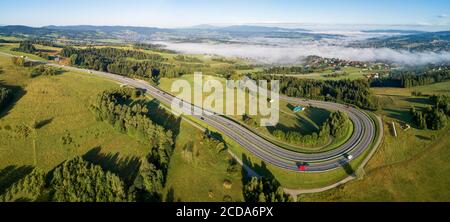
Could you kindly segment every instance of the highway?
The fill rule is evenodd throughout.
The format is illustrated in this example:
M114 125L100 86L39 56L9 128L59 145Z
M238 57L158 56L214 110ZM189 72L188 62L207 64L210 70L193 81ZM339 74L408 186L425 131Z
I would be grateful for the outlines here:
M243 126L225 117L206 111L206 115L192 117L216 129L236 142L253 155L270 164L286 170L299 172L299 165L307 165L306 172L324 172L343 167L348 162L356 159L365 153L370 148L376 137L376 129L375 124L371 118L364 112L358 109L341 104L319 101L306 100L283 96L279 99L295 104L306 106L310 105L316 107L331 110L338 110L347 113L354 125L354 132L350 139L338 148L327 152L310 154L295 152L278 146L249 130ZM173 101L187 104L190 109L199 110L200 108L180 100L171 94L151 85L144 81L109 73L47 63L47 65L74 71L87 73L93 75L105 78L131 86L138 88L145 89L150 96L165 104L170 105ZM349 155L353 156L352 160L345 158ZM12 56L5 53L0 53L1 54Z

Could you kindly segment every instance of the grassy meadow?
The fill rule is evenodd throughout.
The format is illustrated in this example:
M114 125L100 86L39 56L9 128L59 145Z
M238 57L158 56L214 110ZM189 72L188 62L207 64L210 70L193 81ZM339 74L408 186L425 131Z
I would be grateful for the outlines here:
M450 201L450 177L448 177L450 157L448 150L450 146L449 127L439 131L411 129L407 130L400 128L401 123L409 123L411 117L408 112L409 108L413 105L417 107L424 107L430 105L427 97L411 97L411 91L417 91L428 94L449 94L447 90L450 86L450 81L426 86L415 87L410 89L388 88L375 88L373 92L380 97L384 108L378 113L383 116L385 132L384 142L365 169L365 175L362 180L353 181L340 187L323 193L304 195L300 196L300 201ZM391 123L396 122L398 137L393 136Z
M15 102L9 107L2 111L0 122L0 168L14 165L19 166L28 165L50 170L67 159L77 155L83 155L93 149L100 148L103 154L119 154L120 157L141 156L147 153L146 145L139 143L129 136L119 133L106 123L98 122L89 109L91 103L101 91L119 86L116 83L106 80L78 73L68 72L58 76L48 77L44 76L31 79L27 77L27 69L11 65L9 57L0 56L0 65L5 70L0 76L0 81L9 87L20 89L16 95ZM36 129L30 129L33 123L40 123Z
M279 129L286 131L297 131L303 134L310 134L314 132L318 132L331 113L327 110L312 107L298 113L293 112L295 105L282 101L280 101L279 113L280 117L278 126L272 127L261 127L259 123L263 117L258 112L258 115L249 115L252 119L251 123L244 121L241 115L236 115L228 116L268 140L288 149L304 152L323 152L337 147L348 140L352 133L352 128L350 127L345 137L337 140L330 140L327 144L323 144L316 146L307 146L300 144L292 144L280 140L271 134L273 131ZM173 79L165 78L161 79L159 87L166 91L171 92L173 83L178 80L184 80L188 82L192 89L200 83L194 83L194 75L185 75L179 78ZM216 93L222 95L219 101L216 101L216 104L221 103L225 108L226 100L226 89L221 89L212 93L202 93L203 101L209 96ZM204 74L202 78L204 86L208 80L214 80L220 82L224 87L226 86L225 79ZM246 113L249 113L248 107L249 101L247 92L245 94ZM235 111L239 105L239 104L235 99L234 104ZM237 90L235 90L235 98L237 97ZM194 94L192 91L191 98L194 98Z
M227 174L228 158L217 154L215 151L201 142L204 132L185 121L182 121L180 134L176 141L176 148L171 160L166 188L166 201L186 201L190 202L209 201L243 201L242 190L242 175L241 170L232 174ZM193 152L188 154L185 150L187 146L192 147ZM231 182L231 188L223 185L226 180Z

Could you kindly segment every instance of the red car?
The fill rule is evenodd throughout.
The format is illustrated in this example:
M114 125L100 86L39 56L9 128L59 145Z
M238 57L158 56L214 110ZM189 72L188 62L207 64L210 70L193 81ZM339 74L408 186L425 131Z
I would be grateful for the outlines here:
M307 165L305 164L299 164L298 166L298 170L301 171L307 171Z

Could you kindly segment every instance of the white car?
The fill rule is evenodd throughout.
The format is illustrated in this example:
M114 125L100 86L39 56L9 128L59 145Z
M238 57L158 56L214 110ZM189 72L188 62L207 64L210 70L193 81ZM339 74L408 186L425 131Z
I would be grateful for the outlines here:
M350 160L352 160L354 157L351 155L347 155L347 159Z

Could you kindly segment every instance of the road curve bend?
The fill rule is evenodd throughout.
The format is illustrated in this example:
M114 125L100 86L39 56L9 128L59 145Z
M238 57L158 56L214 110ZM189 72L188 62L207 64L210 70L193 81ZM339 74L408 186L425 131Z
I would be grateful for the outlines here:
M290 103L306 106L312 106L325 109L339 111L347 113L354 125L354 132L350 139L339 147L328 152L309 154L292 151L278 146L249 130L243 126L223 116L215 115L207 110L205 115L193 117L218 130L236 142L249 152L265 162L286 170L298 172L299 164L307 164L307 172L324 172L340 168L349 163L349 160L345 157L349 155L354 156L353 160L364 154L366 150L370 149L376 137L376 129L375 122L364 111L345 105L335 103L320 101L306 100L284 96L280 96L280 99ZM34 62L46 63L48 65L69 70L87 73L93 75L102 77L135 87L145 89L149 95L163 103L170 105L173 100L180 100L171 94L151 85L144 81L130 78L115 74L60 65L38 61ZM201 109L191 104L187 104L193 109ZM0 52L1 55L13 56L9 54Z

